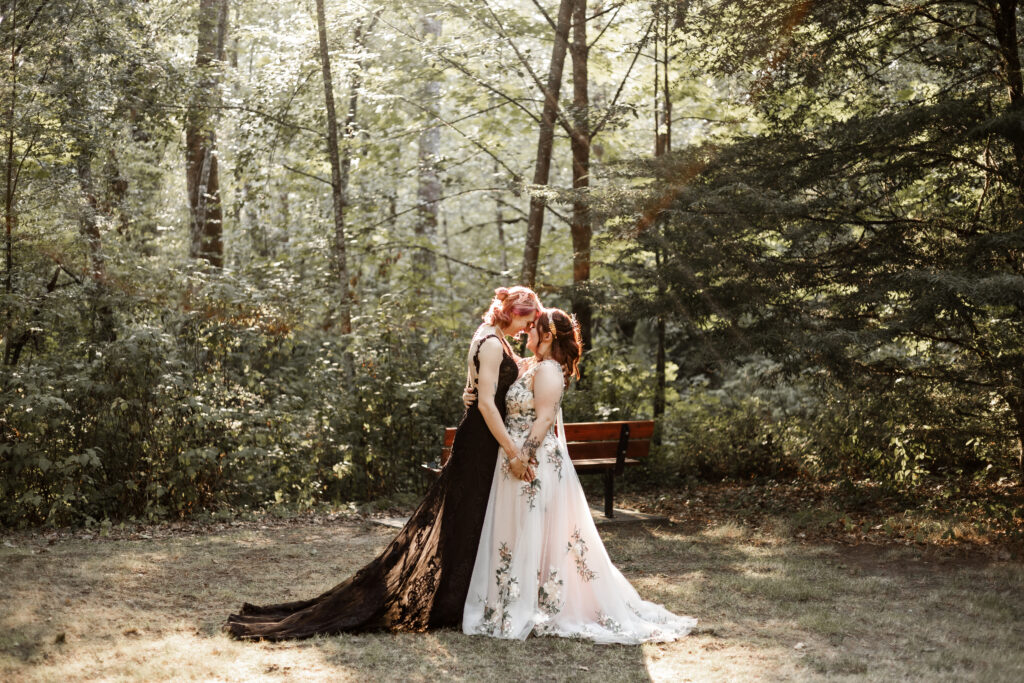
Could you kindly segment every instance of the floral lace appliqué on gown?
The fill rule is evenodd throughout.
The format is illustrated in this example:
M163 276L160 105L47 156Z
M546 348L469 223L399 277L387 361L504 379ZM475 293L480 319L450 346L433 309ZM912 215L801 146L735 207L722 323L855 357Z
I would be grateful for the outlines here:
M530 486L509 473L503 452L499 454L463 616L463 629L466 633L521 639L533 634L583 638L603 643L669 642L685 635L697 624L693 618L673 614L661 606L644 600L612 563L601 540L569 456L552 428L545 436L536 454L536 478ZM553 361L546 361L527 370L509 389L506 398L506 426L512 439L520 446L526 439L536 419L532 378L546 365L561 377L561 368Z

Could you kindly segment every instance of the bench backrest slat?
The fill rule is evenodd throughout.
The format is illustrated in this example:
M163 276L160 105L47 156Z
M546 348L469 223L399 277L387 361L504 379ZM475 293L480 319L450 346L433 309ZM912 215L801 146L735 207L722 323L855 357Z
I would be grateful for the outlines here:
M622 425L629 424L630 428L628 449L627 447L626 458L642 458L649 455L650 443L654 428L654 422L650 420L590 422L565 424L569 455L572 460L590 460L616 457ZM455 428L446 428L444 434L441 464L445 464L449 458L456 430Z
M575 461L609 458L617 458L618 442L575 442L568 444L570 458ZM625 458L642 458L649 455L650 445L650 440L630 440L627 447Z
M578 441L618 441L623 423L630 425L630 439L650 439L653 434L654 422L649 420L642 421L620 421L566 423L566 438L567 442Z

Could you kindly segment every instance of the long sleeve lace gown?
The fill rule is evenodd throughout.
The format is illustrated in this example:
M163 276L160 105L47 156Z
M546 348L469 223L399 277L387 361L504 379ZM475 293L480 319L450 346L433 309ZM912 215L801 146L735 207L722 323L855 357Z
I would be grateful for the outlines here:
M476 404L467 409L457 429L450 459L406 525L380 555L348 579L314 599L261 606L245 603L239 614L230 614L225 629L235 638L277 640L309 637L314 635L374 630L417 631L441 627L457 627L461 620L499 446L489 430ZM504 417L506 392L517 377L518 367L506 349L499 371L495 402ZM472 352L472 362L479 374L479 347L485 337L475 339L476 350Z
M686 635L696 624L696 619L673 614L660 605L642 600L634 588L612 563L601 540L568 453L559 408L557 436L553 425L536 451L535 479L528 484L511 475L503 454L496 465L463 617L464 633L524 640L530 633L584 638L601 643L667 642ZM549 359L528 370L508 389L506 426L512 439L520 446L526 439L536 419L532 381L537 372L554 372L561 379L560 364Z

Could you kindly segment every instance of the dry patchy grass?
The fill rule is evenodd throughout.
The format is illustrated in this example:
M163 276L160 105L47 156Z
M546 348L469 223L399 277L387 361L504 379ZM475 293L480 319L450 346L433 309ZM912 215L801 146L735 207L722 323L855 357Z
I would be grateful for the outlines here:
M624 647L548 638L509 643L447 631L425 634L362 634L278 644L234 642L219 631L222 620L244 600L262 602L309 597L350 574L384 547L394 530L351 519L180 532L156 539L128 533L118 539L34 534L10 536L0 545L0 680L438 680L747 680L1024 680L1024 567L1019 562L956 559L922 548L824 545L724 522L687 534L682 526L621 526L603 530L609 553L645 597L700 619L698 632L674 644Z

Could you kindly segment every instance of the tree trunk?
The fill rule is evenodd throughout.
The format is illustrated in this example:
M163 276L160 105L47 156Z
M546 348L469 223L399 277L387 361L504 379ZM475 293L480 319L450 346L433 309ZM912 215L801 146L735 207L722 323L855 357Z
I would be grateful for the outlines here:
M659 315L656 322L656 336L657 340L656 357L656 389L653 404L653 415L656 420L664 414L666 405L666 351L665 347L666 339L666 329L664 317ZM656 441L660 444L660 430Z
M573 245L573 311L580 325L584 350L591 348L592 307L584 287L590 276L592 227L589 209L590 152L591 134L589 119L588 64L589 49L587 43L586 20L587 0L576 0L573 12L573 39L570 47L573 69L573 130L571 141L574 197L572 218L570 226Z
M319 49L324 87L328 134L328 153L332 171L332 198L334 222L334 261L339 290L339 304L342 335L351 333L351 302L347 262L344 220L344 211L347 205L347 193L348 169L346 164L344 176L340 157L337 125L329 54L327 40L324 0L316 0L317 23L319 40ZM352 110L350 102L350 115Z
M655 145L656 157L671 152L670 122L671 116L671 104L668 87L669 81L668 77L670 29L667 12L663 20L664 35L662 37L663 54L660 63L663 80L659 79L658 30L656 22L654 46L655 54L655 120L656 124L655 135ZM655 420L665 413L667 380L666 375L666 325L664 315L658 314L656 321L656 384L653 405L653 413ZM655 253L656 265L659 271L664 261L661 247L657 245ZM653 440L656 445L661 444L661 429L659 424ZM666 293L662 285L659 289L659 299L663 299ZM657 106L659 92L663 87L660 111Z
M1021 389L1019 397L1012 394L1004 397L1009 405L1015 421L1016 427L1018 458L1018 468L1019 484L1024 485L1024 389Z
M247 178L242 185L242 198L238 222L242 232L248 235L250 242L250 248L253 253L266 259L270 252L269 241L264 218L258 208L256 197L252 181Z
M1024 80L1019 49L1019 39L1017 27L1018 0L999 0L994 3L986 3L992 20L996 40L999 47L999 52L1009 103L1008 109L1012 112L1019 112L1024 106ZM1024 202L1024 131L1018 126L1012 126L1004 133L1009 139L1012 146L1017 168L1014 180L1019 200Z
M12 365L13 313L12 307L13 279L13 233L15 221L15 194L14 179L15 161L14 157L15 117L17 102L17 71L18 67L16 39L17 21L16 7L12 7L10 13L11 25L9 29L10 45L10 63L9 67L10 93L7 123L8 129L7 133L5 163L4 219L5 241L4 245L5 263L4 291L7 299L3 334L5 342L4 349L4 364Z
M670 52L669 54L671 30L669 14L666 10L664 18L664 28L662 78L662 86L663 92L662 96L663 108L662 128L659 132L662 138L662 148L664 153L671 152L672 101L670 96L668 71L670 62Z
M653 111L654 115L654 156L659 157L664 154L663 143L663 139L660 134L661 126L660 85L660 65L659 48L660 28L657 17L655 16L653 34L654 68L653 97L654 101Z
M16 339L9 339L6 351L9 357L5 360L6 364L13 366L17 365L22 351L27 343L37 336L40 325L39 320L41 309L41 303L46 299L45 295L38 299L39 303L34 307L29 319L29 323ZM61 268L57 266L45 288L46 295L51 294L56 287L61 272Z
M76 173L82 194L82 200L79 215L79 230L86 242L90 261L89 285L95 316L93 323L93 337L99 341L111 341L115 339L113 311L109 303L105 301L105 261L97 216L99 209L94 184L92 170L93 153L86 147L75 158Z
M506 249L506 240L504 226L505 219L499 192L495 192L495 217L498 241L501 259L502 272L508 271L508 259ZM496 160L494 163L494 177L499 177L500 173L500 166Z
M117 233L127 241L131 241L129 214L125 205L129 188L129 180L122 174L118 159L113 150L108 150L102 173L105 181L106 187L102 204L104 210L107 214L112 216L116 213L118 221Z
M290 220L291 216L289 192L287 187L280 190L280 223L278 228L274 235L274 246L268 249L268 253L275 255L279 253L277 246L279 243L282 250L288 252L290 237Z
M577 0L561 0L556 24L555 37L546 88L544 94L544 103L538 137L537 153L533 183L536 187L548 185L553 145L555 124L565 57L568 45L568 38L573 8ZM538 195L531 196L525 248L520 280L523 285L534 287L544 219L545 199Z
M418 207L415 231L418 241L429 247L433 247L438 225L439 204L441 196L441 185L438 172L438 166L440 158L440 128L436 125L431 125L420 133L418 144L418 186L417 193ZM423 103L430 111L440 112L440 82L435 78L430 78L424 82L422 89ZM442 28L441 20L429 15L422 15L419 20L423 40L436 44L440 39ZM414 255L413 260L422 274L431 272L435 261L433 251L419 248ZM416 282L423 282L418 277Z
M218 161L217 157L214 113L219 102L217 91L220 79L216 71L223 62L228 18L228 0L199 0L198 44L195 64L200 76L186 118L186 170L190 215L190 257L205 259L211 265L218 268L223 267L223 217L220 199Z

